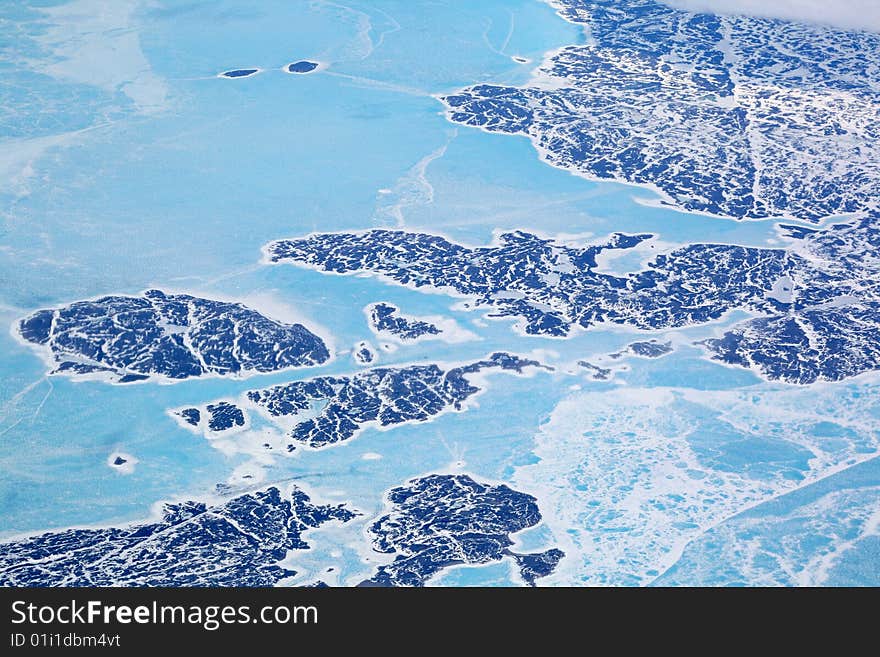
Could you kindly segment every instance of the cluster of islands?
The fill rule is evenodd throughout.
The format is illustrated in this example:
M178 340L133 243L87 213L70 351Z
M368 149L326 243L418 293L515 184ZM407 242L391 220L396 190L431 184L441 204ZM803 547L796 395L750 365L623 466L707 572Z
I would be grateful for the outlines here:
M880 152L880 36L760 18L689 13L652 0L551 0L564 19L588 28L590 40L554 51L525 86L481 83L441 97L450 121L496 133L527 136L547 163L587 177L649 186L671 207L706 215L705 220L781 219L777 243L762 247L707 242L677 245L626 275L603 272L598 261L603 252L635 249L657 236L619 233L582 245L527 229L503 232L488 246L467 245L430 232L378 229L278 239L264 246L264 265L301 265L326 274L371 275L388 284L449 296L462 308L511 321L523 340L536 336L560 339L611 325L653 334L607 356L607 360L666 357L676 346L660 334L673 329L716 323L737 310L749 316L697 344L709 359L754 372L766 379L799 386L838 381L880 369ZM0 585L268 586L295 580L297 571L285 565L293 552L309 548L304 532L330 522L349 523L364 514L346 505L321 505L296 486L273 486L224 498L167 504L159 518L131 526L64 530L10 540L0 551ZM324 365L332 359L326 340L308 326L276 320L240 303L151 289L138 295L111 295L38 310L16 322L15 335L47 361L49 374L117 383L172 382L201 377L242 377ZM247 428L255 415L284 427L287 451L339 446L367 428L389 428L465 409L489 373L526 374L553 369L535 359L500 351L473 362L377 366L377 350L364 339L350 352L358 369L350 374L311 376L168 412L185 427L210 437ZM511 560L526 585L552 573L565 554L556 547L527 555L511 551L512 535L542 521L536 498L503 485L481 482L465 474L434 474L416 478L386 492L387 509L367 527L374 551L388 557L362 585L421 586L449 566ZM449 337L452 324L405 314L396 304L380 301L365 307L366 325L376 337L406 344ZM614 367L581 359L579 366L597 381L610 379ZM309 74L321 65L303 59L281 69L290 74ZM264 71L258 67L227 70L220 77L240 80ZM108 463L121 471L133 467L134 457L118 452Z
M0 586L273 586L296 577L297 570L279 564L293 551L310 549L302 534L330 522L347 523L361 514L343 505L316 505L305 492L293 485L284 491L274 486L210 504L194 501L166 504L157 520L127 526L50 532L6 543L0 553ZM564 554L557 548L534 554L512 553L510 535L535 525L542 520L534 498L503 485L483 484L466 475L433 474L413 480L387 493L391 510L368 527L376 551L395 556L391 563L381 566L361 586L421 586L443 569L462 564L483 564L508 558L515 561L524 582L533 586L536 579L550 574ZM323 585L319 580L305 585Z
M282 69L284 72L297 75L302 75L314 72L320 67L319 63L307 60L300 60L286 65ZM237 79L251 77L262 72L265 70L258 67L252 68L244 68L228 70L220 73L218 77L232 79Z

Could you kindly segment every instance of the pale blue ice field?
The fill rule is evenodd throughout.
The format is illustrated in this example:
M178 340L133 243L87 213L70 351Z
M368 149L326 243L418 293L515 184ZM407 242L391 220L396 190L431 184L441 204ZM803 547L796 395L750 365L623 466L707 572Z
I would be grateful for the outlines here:
M773 222L733 222L643 204L653 192L623 185L587 181L540 163L529 141L459 128L446 121L435 95L481 81L522 83L547 51L583 39L578 29L537 0L338 2L189 3L121 0L99 15L98 0L15 3L0 8L0 347L0 537L76 525L121 523L146 517L156 501L211 494L217 484L244 485L237 473L258 470L266 483L294 478L322 501L348 502L364 514L358 521L309 533L313 550L295 556L299 582L357 583L383 558L369 550L364 525L382 509L384 491L422 473L460 470L537 496L546 522L514 538L529 550L561 546L568 556L546 584L879 584L880 488L877 382L870 377L808 389L765 383L752 373L711 363L693 343L739 318L667 334L679 348L670 357L617 361L611 382L595 382L576 361L601 359L644 333L598 329L563 340L520 337L510 326L454 307L458 299L394 287L372 278L328 276L291 266L261 266L261 246L272 239L329 231L401 226L434 232L471 244L487 244L496 231L517 228L598 239L612 231L656 233L661 246L700 241L756 245L777 244ZM151 287L243 301L266 313L298 318L331 339L336 358L325 367L241 380L216 379L123 386L46 376L46 364L6 330L29 311L110 293L136 293ZM469 362L497 350L533 355L556 369L524 378L492 373L485 390L465 412L444 414L427 423L370 431L339 446L256 463L237 440L219 446L180 427L165 410L209 401L273 383L358 369L347 351L363 339L378 347L379 365L419 362ZM450 316L479 339L457 344L431 340L384 351L364 320L363 307L384 299L409 314ZM513 567L497 564L448 570L434 583L454 585L519 584ZM138 458L133 474L122 475L105 464L115 450ZM322 63L319 71L296 77L280 70L300 58ZM247 67L263 69L251 78L219 79L222 71ZM638 269L642 252L612 262L618 270ZM664 501L643 509L660 480Z

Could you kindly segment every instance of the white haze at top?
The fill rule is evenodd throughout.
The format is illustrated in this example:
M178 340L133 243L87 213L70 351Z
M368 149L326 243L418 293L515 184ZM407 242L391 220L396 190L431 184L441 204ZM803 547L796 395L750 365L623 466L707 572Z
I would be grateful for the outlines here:
M880 0L662 0L667 6L690 11L723 14L739 14L824 24L840 28L880 32Z

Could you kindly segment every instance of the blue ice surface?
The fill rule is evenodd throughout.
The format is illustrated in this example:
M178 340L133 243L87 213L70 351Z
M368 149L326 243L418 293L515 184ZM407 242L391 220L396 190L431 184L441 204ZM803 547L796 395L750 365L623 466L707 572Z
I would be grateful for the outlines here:
M211 506L194 500L165 506L160 520L120 528L74 529L47 533L6 543L0 546L0 586L271 586L296 574L295 570L277 565L292 551L308 549L309 545L302 537L303 532L331 521L348 522L357 514L343 506L315 505L305 493L294 487L287 496L275 486L264 490L245 494Z
M433 576L448 567L463 564L484 564L509 557L515 559L524 582L533 586L537 579L551 574L564 554L558 547L534 554L516 554L509 549L513 543L509 535L538 524L542 518L534 497L511 489L505 485L481 484L467 475L433 474L409 481L406 485L392 489L386 496L393 509L371 525L369 529L375 551L396 555L392 563L380 566L371 578L362 582L360 586L422 586Z
M839 557L829 572L829 577L825 580L824 584L832 586L880 586L880 578L878 574L877 564L880 560L880 535L868 535L858 539L854 544Z
M835 586L880 586L880 570L878 566L878 537L872 521L880 511L880 460L876 457L799 489L766 502L726 520L689 543L678 561L654 581L654 585L707 586L792 586L805 584Z
M563 47L538 70L544 83L519 87L481 83L442 97L452 121L497 133L529 135L548 163L595 178L653 185L666 196L666 202L688 210L736 218L794 217L809 221L872 208L880 190L876 135L880 126L877 55L880 50L880 35L753 17L698 14L672 9L659 0L560 0L554 4L567 21L588 27L591 43Z
M317 63L306 60L301 60L287 65L286 70L291 73L300 74L306 74L312 72L318 67Z
M784 437L745 432L721 418L702 411L703 416L695 428L686 435L685 440L701 464L710 471L739 473L753 480L770 480L776 477L799 481L810 471L810 460L816 456L810 449ZM676 405L677 409L689 409L691 415L695 417L701 413L700 407L681 400Z
M329 359L330 354L323 340L300 324L287 324L270 319L241 304L211 300L182 294L172 295L153 289L140 296L105 296L92 301L79 301L57 309L39 310L18 323L18 332L26 342L48 349L57 366L53 373L74 375L105 374L122 383L144 380L156 375L178 380L208 374L228 375L251 371L270 372L286 368L321 364Z
M520 231L501 234L492 246L471 248L432 234L379 229L355 233L330 233L275 241L265 247L271 261L304 264L320 271L339 274L371 273L403 286L433 290L450 289L469 298L472 308L489 307L492 317L517 317L529 335L567 337L575 326L587 328L606 322L647 330L677 328L717 321L733 310L744 310L764 317L739 324L723 336L700 343L719 361L754 369L769 378L799 384L846 378L880 368L880 263L862 257L863 251L880 249L879 214L872 212L867 217L816 231L782 225L788 246L776 248L694 243L657 256L644 269L621 276L597 272L596 256L604 250L632 249L653 235L612 234L604 243L579 247Z
M221 74L222 77L231 78L237 78L248 77L253 75L259 72L259 69L250 68L248 69L238 69L226 71Z
M374 422L386 427L412 422L423 422L449 409L462 410L464 401L482 390L467 380L467 376L493 369L521 373L527 368L542 367L539 362L497 351L486 359L445 370L435 364L377 368L361 371L349 376L324 376L246 392L246 401L276 418L306 414L288 431L288 450L293 451L297 443L319 448L350 440L365 424ZM244 410L230 402L218 402L207 407L211 416L207 428L212 431L221 431L244 424ZM173 412L186 418L195 416L193 407Z
M366 310L371 327L377 332L385 332L405 341L415 340L426 335L439 335L442 331L432 323L407 317L401 314L399 308L387 302L379 302L369 306Z

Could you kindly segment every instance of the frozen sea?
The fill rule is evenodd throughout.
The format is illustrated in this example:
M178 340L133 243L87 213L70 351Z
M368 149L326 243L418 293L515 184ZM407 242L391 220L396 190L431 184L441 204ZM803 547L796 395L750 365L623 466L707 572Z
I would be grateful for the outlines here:
M321 232L392 228L437 233L467 245L486 245L498 231L516 229L596 241L613 232L651 232L659 249L697 242L766 246L779 245L775 221L733 221L659 206L651 189L580 178L541 162L529 140L453 125L437 97L477 83L524 84L548 51L586 40L583 31L538 0L408 3L398 1L215 3L125 0L29 1L0 5L0 391L0 539L75 526L119 526L147 518L158 501L205 498L278 482L295 482L323 503L346 503L363 514L350 522L309 531L311 550L291 555L298 584L321 579L332 585L356 585L389 557L372 551L365 530L383 509L387 490L426 473L463 473L535 496L544 520L514 537L517 549L561 548L566 556L542 585L880 585L880 379L869 373L841 382L799 386L765 381L752 372L711 361L693 344L746 317L738 311L710 324L655 332L599 327L563 340L519 335L508 320L494 321L463 308L456 298L393 286L377 278L328 276L306 268L261 265L261 248L272 240ZM151 287L243 303L275 319L301 322L326 339L334 358L326 365L275 374L126 385L48 375L46 362L13 335L15 322L33 311L112 293L135 295ZM528 356L555 368L520 377L492 373L463 411L364 433L333 448L267 455L254 448L262 440L259 427L209 440L186 429L166 412L293 380L356 372L351 352L362 340L372 344L380 366L474 362L497 350ZM384 300L413 316L451 319L470 339L386 343L370 331L363 308ZM429 582L438 585L520 585L519 575L508 561L448 568ZM637 339L671 340L676 350L660 358L607 358ZM635 251L605 263L610 272L637 271L646 253ZM595 381L580 359L614 368L609 380ZM108 464L113 453L133 456L134 466L123 471ZM319 64L308 74L289 74L287 65L304 60ZM222 72L256 68L254 75L224 79Z

